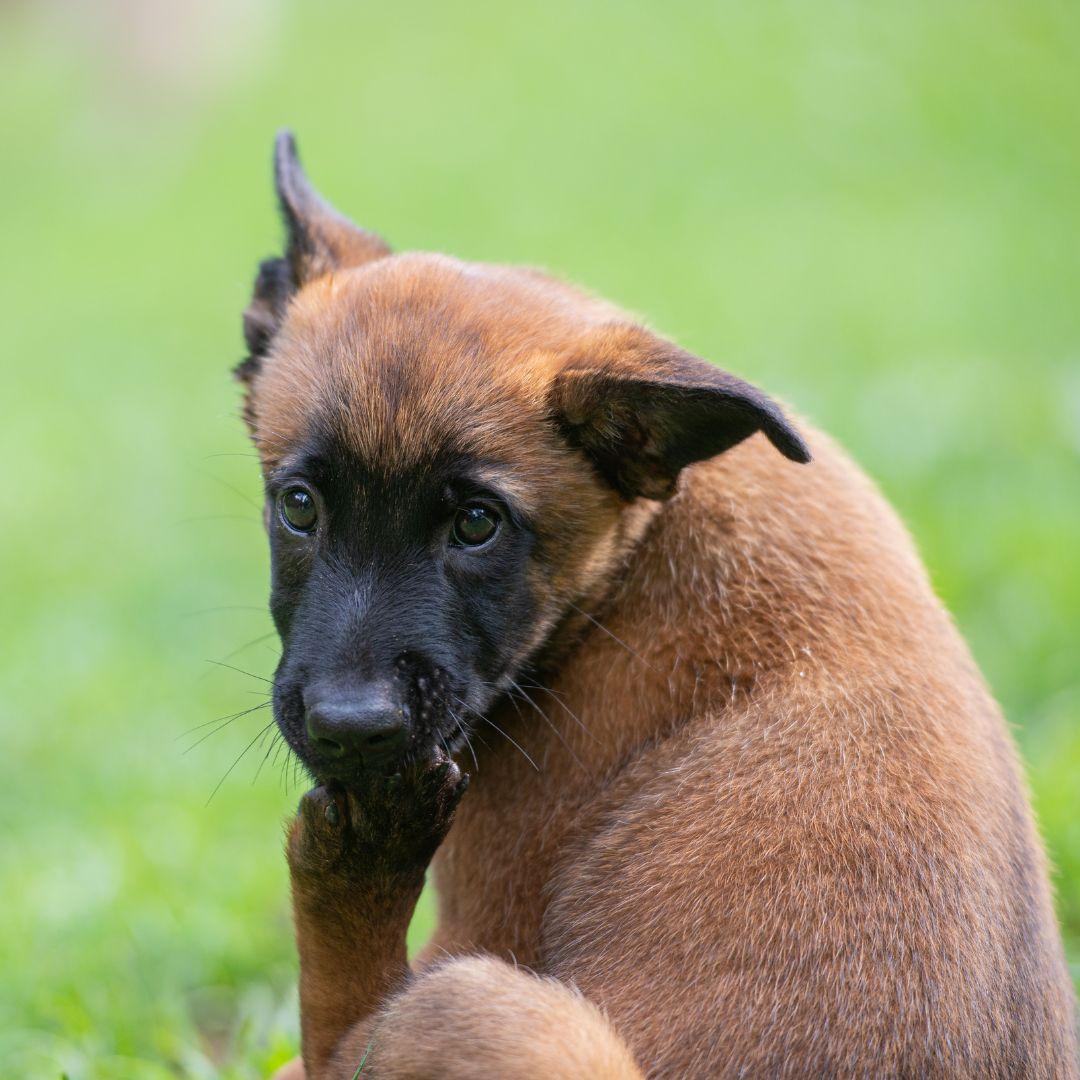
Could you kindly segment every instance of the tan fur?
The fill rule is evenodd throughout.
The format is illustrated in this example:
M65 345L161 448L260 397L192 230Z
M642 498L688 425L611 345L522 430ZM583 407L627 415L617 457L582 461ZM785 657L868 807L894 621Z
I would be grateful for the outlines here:
M560 438L547 413L554 378L583 361L633 367L657 340L607 305L535 273L408 253L342 266L302 284L250 389L249 411L266 468L283 461L318 411L338 413L358 454L387 468L405 467L445 440L482 453L539 522L539 543L559 569L533 582L542 599L533 643L546 642L549 691L530 690L533 707L504 705L492 719L513 741L479 727L471 788L434 863L441 922L428 956L439 960L384 997L378 1012L341 996L361 994L350 972L372 955L372 935L390 935L398 958L410 909L339 944L336 955L310 962L308 1007L335 1015L333 1037L309 1068L314 1076L381 1077L1077 1076L1073 997L1053 916L1046 867L1006 725L897 520L871 484L828 439L804 427L815 461L794 467L758 434L717 458L686 468L671 500L622 502ZM297 912L302 957L321 916Z

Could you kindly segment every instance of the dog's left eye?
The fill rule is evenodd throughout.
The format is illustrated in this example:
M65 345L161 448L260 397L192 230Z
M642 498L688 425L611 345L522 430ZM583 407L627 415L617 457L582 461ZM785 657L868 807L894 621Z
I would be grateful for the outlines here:
M453 520L452 532L454 540L460 545L474 547L486 543L496 534L500 521L499 515L487 506L474 504L458 509Z
M317 510L314 498L307 490L301 487L292 487L285 491L280 498L280 514L287 525L295 531L306 533L311 532L317 522Z

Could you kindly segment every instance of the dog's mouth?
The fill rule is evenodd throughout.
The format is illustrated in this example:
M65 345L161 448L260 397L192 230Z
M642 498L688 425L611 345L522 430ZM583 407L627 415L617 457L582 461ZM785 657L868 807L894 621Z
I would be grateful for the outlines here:
M334 782L349 786L362 785L374 776L394 774L440 754L456 756L468 749L477 718L482 716L477 706L468 704L470 696L466 688L453 689L445 683L437 697L428 693L421 703L414 695L403 707L408 720L408 734L400 753L366 760L362 754L331 756L321 752L307 729L303 689L298 685L280 682L274 685L273 706L276 723L289 748L313 779L319 783Z

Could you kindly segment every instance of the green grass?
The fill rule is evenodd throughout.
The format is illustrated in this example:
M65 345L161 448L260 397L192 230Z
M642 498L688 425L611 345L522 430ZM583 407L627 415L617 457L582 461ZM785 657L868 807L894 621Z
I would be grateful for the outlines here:
M0 896L0 1058L5 1076L255 1078L296 1047L294 972L280 829L299 792L256 747L212 790L269 716L258 709L185 754L182 731L257 703L265 683L204 661L220 659L265 677L276 654L264 613L267 575L255 462L247 454L228 370L241 354L239 319L256 261L277 244L267 162L274 128L294 125L315 181L347 211L403 246L545 265L620 301L690 347L758 381L838 436L880 482L913 529L933 576L1016 727L1057 874L1058 901L1074 964L1080 961L1080 302L1080 7L1050 0L983 4L687 3L302 4L172 5L204 14L143 20L141 36L87 5L5 5L0 11L0 125L6 166L0 203L4 506L0 545Z

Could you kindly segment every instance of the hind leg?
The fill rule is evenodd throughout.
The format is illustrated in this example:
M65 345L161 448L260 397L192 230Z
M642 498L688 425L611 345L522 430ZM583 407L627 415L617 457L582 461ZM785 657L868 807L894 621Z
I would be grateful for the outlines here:
M644 1080L630 1050L596 1007L559 981L539 977L491 957L473 956L444 961L410 980L407 986L389 999L376 1017L360 1024L342 1040L332 1059L310 1077L328 1080L474 1080L481 1077L517 1080ZM299 1058L277 1074L274 1080L306 1080Z
M361 1075L380 1080L414 1080L428 1077L449 1080L474 1080L478 1077L498 1077L504 1080L642 1080L643 1076L630 1051L599 1009L563 983L536 975L491 957L471 956L446 961L427 969L387 1002L367 1032L363 1048L356 1042L352 1048L368 1052ZM353 1080L357 1059L342 1059L332 1077Z

